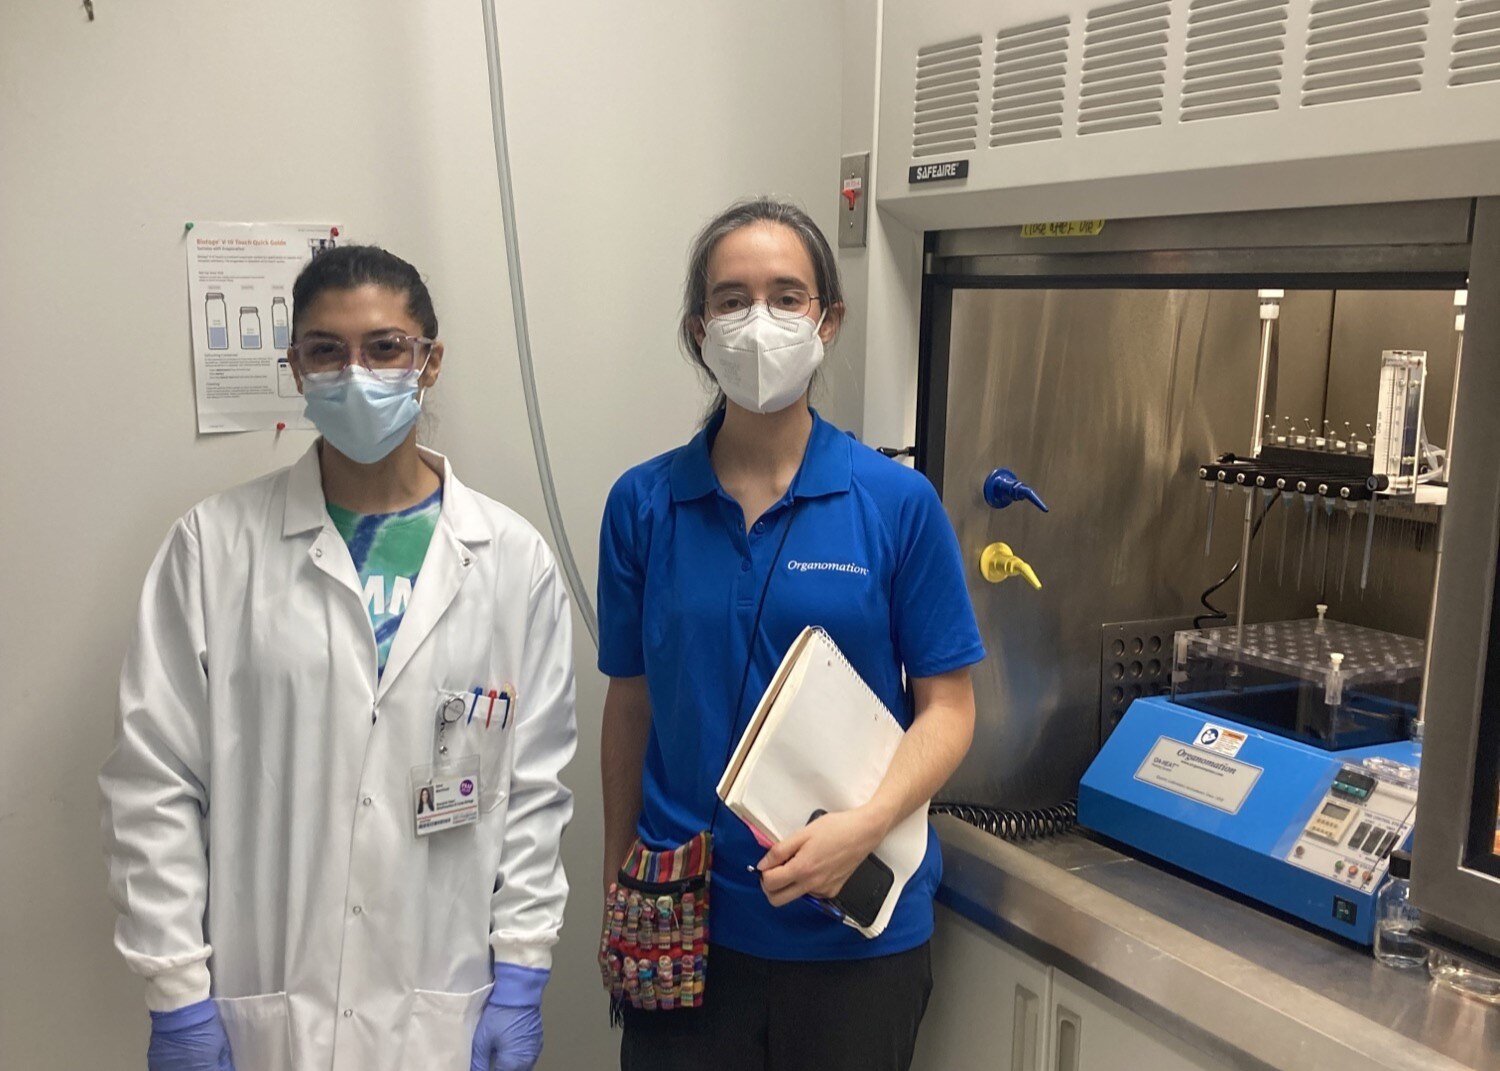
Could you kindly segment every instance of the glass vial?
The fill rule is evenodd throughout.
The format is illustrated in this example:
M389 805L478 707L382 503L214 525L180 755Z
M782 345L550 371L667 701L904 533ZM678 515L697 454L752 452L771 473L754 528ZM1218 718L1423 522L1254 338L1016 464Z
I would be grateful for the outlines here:
M208 292L205 299L208 346L209 350L226 350L230 347L227 322L227 308L224 295L218 292Z
M1403 851L1393 851L1389 858L1389 879L1381 888L1377 896L1375 911L1374 956L1384 965L1397 968L1414 968L1423 966L1427 961L1427 949L1411 937L1411 930L1420 923L1419 914L1409 900L1411 855Z
M261 349L261 326L258 308L253 306L240 307L239 314L239 325L241 349Z
M1500 1007L1500 975L1494 972L1445 952L1433 950L1428 961L1429 974L1433 981L1458 991L1466 996Z
M273 348L280 350L286 350L290 344L289 311L284 297L273 297L271 308L271 319L273 331Z
M296 398L299 393L294 375L287 357L280 357L277 362L278 384L278 396L285 398Z

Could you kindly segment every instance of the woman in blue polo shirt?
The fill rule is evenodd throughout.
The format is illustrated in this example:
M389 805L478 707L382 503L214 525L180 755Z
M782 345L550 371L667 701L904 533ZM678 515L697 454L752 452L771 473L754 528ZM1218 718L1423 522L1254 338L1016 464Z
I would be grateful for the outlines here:
M637 836L651 850L672 848L713 827L710 956L700 1007L625 1011L621 1063L625 1071L908 1068L931 983L928 949L941 864L935 836L883 934L872 940L829 918L804 897L834 895L895 823L925 803L949 777L969 747L975 715L968 667L984 658L953 530L925 477L863 446L809 409L808 387L844 315L835 257L824 236L803 210L763 198L734 205L705 226L692 247L680 330L686 350L720 388L710 419L689 444L630 469L613 486L602 525L599 587L600 669L611 678L604 708L602 758L605 811L604 884L610 885ZM877 794L864 807L823 816L767 853L714 796L731 750L787 648L807 625L822 625L908 732Z

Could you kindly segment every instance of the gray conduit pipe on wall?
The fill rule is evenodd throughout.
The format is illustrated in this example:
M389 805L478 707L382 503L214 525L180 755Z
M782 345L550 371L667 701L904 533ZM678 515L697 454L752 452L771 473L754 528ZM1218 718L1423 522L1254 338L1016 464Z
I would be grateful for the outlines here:
M498 32L494 0L482 0L489 81L491 118L500 192L506 256L522 388L543 497L559 560L566 581L592 642L598 648L598 624L594 606L577 567L566 532L551 468L537 392L526 311L506 131Z

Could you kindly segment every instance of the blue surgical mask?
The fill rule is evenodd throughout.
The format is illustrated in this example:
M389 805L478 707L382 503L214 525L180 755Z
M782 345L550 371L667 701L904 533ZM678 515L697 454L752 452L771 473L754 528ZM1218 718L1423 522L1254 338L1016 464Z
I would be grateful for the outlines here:
M358 365L351 365L340 371L313 373L303 376L304 414L335 449L356 462L372 464L386 457L404 440L421 413L420 370L376 374Z

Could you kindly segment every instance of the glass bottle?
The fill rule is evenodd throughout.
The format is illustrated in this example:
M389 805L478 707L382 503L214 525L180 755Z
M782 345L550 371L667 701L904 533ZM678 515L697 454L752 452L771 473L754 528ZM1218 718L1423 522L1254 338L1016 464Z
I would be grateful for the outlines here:
M1433 981L1458 991L1469 997L1500 1007L1500 974L1445 952L1433 949L1428 961L1429 974Z
M244 306L240 308L239 324L241 349L261 349L261 327L258 307L253 306Z
M1377 896L1375 911L1374 955L1383 965L1399 968L1414 968L1423 966L1427 961L1427 949L1410 936L1411 931L1419 922L1419 913L1409 900L1411 855L1403 851L1393 851L1389 858L1389 879L1381 888Z
M208 344L209 350L227 350L229 346L229 339L226 302L223 294L219 292L208 292L205 299Z
M299 393L294 375L288 358L284 356L279 358L277 362L278 384L278 396L285 398L296 398Z
M1458 991L1464 995L1500 1007L1500 972L1479 965L1435 948L1428 959L1428 972L1433 981ZM1494 853L1500 856L1500 814L1498 814L1494 837Z
M290 334L289 311L284 297L277 296L272 298L271 319L273 331L273 347L278 350L286 350L290 344Z

